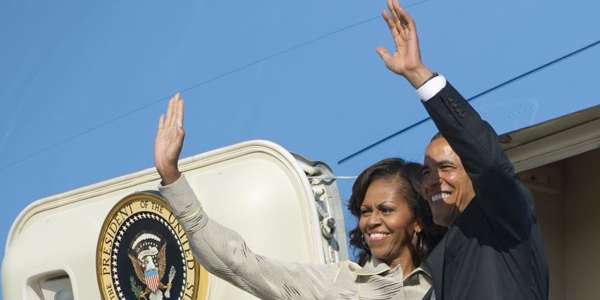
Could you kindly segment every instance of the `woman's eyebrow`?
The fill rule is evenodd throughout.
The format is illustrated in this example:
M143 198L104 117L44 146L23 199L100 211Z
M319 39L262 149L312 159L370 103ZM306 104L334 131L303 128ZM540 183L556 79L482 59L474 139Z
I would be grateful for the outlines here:
M394 204L394 201L390 200L385 200L377 204L377 207L384 205L390 204Z

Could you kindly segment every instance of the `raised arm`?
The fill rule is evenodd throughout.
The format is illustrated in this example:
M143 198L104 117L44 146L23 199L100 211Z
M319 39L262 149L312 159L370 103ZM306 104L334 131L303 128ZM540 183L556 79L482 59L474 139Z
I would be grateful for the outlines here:
M486 167L501 167L510 172L512 169L501 148L497 141L497 137L494 131L450 84L441 76L432 80L435 76L421 61L420 51L415 22L409 14L394 0L388 0L388 11L384 11L383 17L388 27L395 45L395 51L391 55L385 48L379 47L377 51L389 70L404 77L419 91L426 108L443 136L448 140L454 150L462 159L466 169L472 174L478 174L480 169Z
M383 16L388 26L396 48L393 54L382 48L377 50L388 69L404 77L415 87L426 109L440 132L446 139L454 151L460 158L464 167L473 183L477 195L484 210L504 230L514 236L520 237L527 234L532 220L531 198L528 192L516 178L512 165L497 142L497 135L491 126L485 122L464 98L446 80L443 76L436 76L422 63L415 23L408 13L395 1L388 0L388 12L384 12Z
M161 194L173 205L178 207L187 206L187 210L175 212L182 215L178 218L188 235L193 254L200 264L209 272L262 299L322 299L330 287L340 266L335 264L323 265L313 265L283 262L256 254L249 248L243 238L236 232L219 224L207 217L201 206L192 203L200 203L183 175L177 181L167 186L160 187Z
M322 299L335 276L338 265L310 265L279 262L253 253L239 234L211 220L205 213L200 203L185 178L180 172L177 165L184 141L183 116L183 101L179 93L170 100L166 114L160 117L155 144L155 166L162 179L161 193L166 199L188 235L194 256L203 267L213 274L262 299Z

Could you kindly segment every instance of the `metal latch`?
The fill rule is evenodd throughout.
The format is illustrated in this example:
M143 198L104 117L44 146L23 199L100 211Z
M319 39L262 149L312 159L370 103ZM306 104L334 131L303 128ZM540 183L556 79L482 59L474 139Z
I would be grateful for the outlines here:
M329 216L322 219L320 223L321 230L322 234L325 238L329 240L333 238L334 237L333 235L335 231L335 219Z

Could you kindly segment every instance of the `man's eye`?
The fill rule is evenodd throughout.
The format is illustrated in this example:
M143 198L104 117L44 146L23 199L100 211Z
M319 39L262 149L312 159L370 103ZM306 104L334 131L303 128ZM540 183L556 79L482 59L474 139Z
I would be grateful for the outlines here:
M422 173L423 176L427 175L431 172L430 171L429 169L422 169L421 173Z

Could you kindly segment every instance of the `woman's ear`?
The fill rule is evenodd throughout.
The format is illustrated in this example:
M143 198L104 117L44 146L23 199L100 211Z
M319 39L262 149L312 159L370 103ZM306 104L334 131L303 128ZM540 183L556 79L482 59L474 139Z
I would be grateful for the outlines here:
M418 234L421 233L422 229L422 227L421 223L417 221L416 223L415 221L414 232Z

